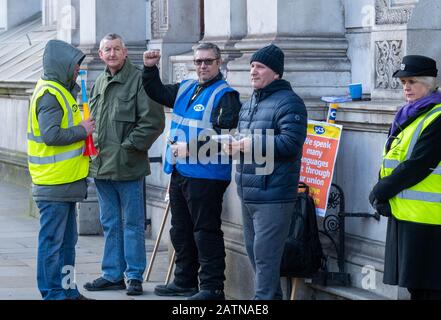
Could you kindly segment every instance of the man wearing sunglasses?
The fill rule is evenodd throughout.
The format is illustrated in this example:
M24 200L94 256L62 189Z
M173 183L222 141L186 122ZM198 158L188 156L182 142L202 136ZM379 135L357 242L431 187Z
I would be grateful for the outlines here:
M171 175L170 185L171 223L170 237L176 253L176 265L173 282L167 285L158 285L155 289L155 294L163 296L189 296L191 300L225 300L224 289L225 251L221 222L222 202L224 193L230 182L231 176L231 162L211 161L220 159L220 148L217 142L209 140L210 134L220 134L222 129L231 130L237 126L240 107L239 94L228 85L220 71L221 57L219 47L210 43L204 43L197 46L194 51L194 62L198 80L185 80L180 83L164 85L160 79L157 65L161 54L157 51L144 51L143 87L150 98L163 105L173 109L172 120L165 160L164 171ZM211 148L207 148L207 144L213 144ZM209 162L201 160L209 158Z

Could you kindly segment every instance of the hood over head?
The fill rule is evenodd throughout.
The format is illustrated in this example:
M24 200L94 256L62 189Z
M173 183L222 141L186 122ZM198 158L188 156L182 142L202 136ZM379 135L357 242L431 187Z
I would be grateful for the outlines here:
M59 40L50 40L46 45L43 57L43 75L42 77L44 80L55 81L61 84L69 90L74 87L73 79L75 66L77 63L79 66L85 57L85 55L82 51L63 41Z

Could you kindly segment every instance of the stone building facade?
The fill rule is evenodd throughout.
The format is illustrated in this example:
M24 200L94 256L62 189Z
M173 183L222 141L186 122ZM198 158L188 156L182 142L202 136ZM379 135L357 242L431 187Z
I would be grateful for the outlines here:
M344 127L333 181L345 191L346 211L373 213L367 200L370 189L375 183L381 159L381 152L388 128L398 107L403 104L400 85L392 76L404 54L424 54L435 58L441 66L440 22L441 2L436 0L163 0L0 0L0 113L4 121L0 129L0 178L29 186L29 179L26 169L26 122L30 95L41 70L41 55L46 41L52 38L62 39L76 45L89 55L84 63L89 71L89 87L103 67L97 53L100 38L109 32L117 32L126 40L131 60L141 64L142 52L147 48L160 49L163 57L160 64L161 76L164 82L176 82L188 77L195 77L192 62L192 47L199 42L215 42L222 50L223 63L222 71L232 86L239 90L244 101L250 94L249 73L249 58L254 51L269 43L275 43L283 49L286 57L284 78L291 82L295 91L306 101L310 119L324 120L328 107L319 97L334 95L347 95L347 85L352 82L362 82L364 97L372 100L340 104L336 121ZM360 217L346 219L345 269L351 275L351 284L347 287L319 286L303 282L297 297L308 299L337 298L360 299L407 299L405 290L382 284L386 221ZM253 277L243 244L239 201L233 181L225 196L223 218L223 226L227 251L226 294L233 299L249 299L252 294ZM154 162L151 176L146 178L147 211L152 223L152 237L157 234L165 206L164 199L169 178L161 172L161 165ZM152 156L163 156L164 133L151 149ZM331 247L327 247L330 269L336 268L336 256Z

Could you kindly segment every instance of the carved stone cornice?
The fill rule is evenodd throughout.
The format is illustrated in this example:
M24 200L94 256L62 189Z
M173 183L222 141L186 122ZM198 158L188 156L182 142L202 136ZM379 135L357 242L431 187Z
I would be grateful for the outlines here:
M187 66L187 63L174 63L173 66L173 83L177 83L181 82L186 78L189 73Z
M168 9L168 0L151 0L151 21L152 39L159 39L163 37L168 30L169 26L168 22L169 18Z
M394 71L399 69L400 65L403 55L403 40L384 40L380 41L375 41L375 89L398 89L400 86L398 79L392 77Z
M377 25L392 24L405 24L409 21L414 5L408 4L408 1L404 4L399 0L376 0L375 5L375 22Z

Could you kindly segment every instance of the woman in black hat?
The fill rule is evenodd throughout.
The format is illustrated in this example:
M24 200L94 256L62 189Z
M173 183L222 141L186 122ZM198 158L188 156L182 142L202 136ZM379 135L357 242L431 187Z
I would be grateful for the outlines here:
M404 57L400 69L392 75L399 78L403 86L403 92L407 103L398 110L389 132L383 155L383 161L380 171L380 178L369 196L369 201L379 214L389 217L387 232L383 283L407 288L411 295L411 300L434 299L441 299L441 145L441 94L436 83L437 70L435 60L424 56L410 55Z

